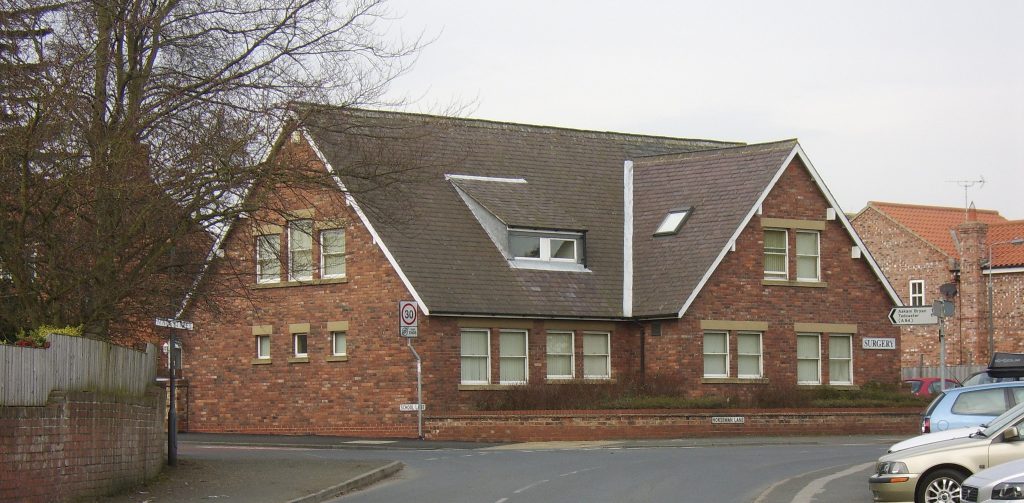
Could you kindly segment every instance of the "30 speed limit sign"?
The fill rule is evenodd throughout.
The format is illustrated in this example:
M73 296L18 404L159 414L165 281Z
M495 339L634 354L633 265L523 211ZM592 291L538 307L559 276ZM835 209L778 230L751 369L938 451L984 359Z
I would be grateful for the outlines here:
M418 337L418 306L416 302L412 301L400 301L399 304L400 337L413 338Z

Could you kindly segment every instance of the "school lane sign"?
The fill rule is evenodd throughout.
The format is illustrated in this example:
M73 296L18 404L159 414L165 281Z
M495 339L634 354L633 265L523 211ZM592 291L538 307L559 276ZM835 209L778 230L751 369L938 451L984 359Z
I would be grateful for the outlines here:
M933 312L932 306L918 306L914 307L897 307L891 309L888 316L892 324L900 326L917 325L933 325L938 324L938 318Z

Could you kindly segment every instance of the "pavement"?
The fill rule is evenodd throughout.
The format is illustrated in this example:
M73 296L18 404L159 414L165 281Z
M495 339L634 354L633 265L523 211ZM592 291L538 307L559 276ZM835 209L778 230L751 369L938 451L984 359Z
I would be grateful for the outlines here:
M364 488L399 473L405 467L401 462L375 459L358 460L337 460L317 455L317 449L381 449L396 450L507 449L538 450L543 449L598 448L700 447L745 445L796 444L893 443L903 438L879 436L695 438L583 442L537 442L509 444L435 441L412 439L369 439L338 437L183 433L178 435L178 461L176 466L166 466L158 477L142 485L112 496L81 500L98 503L232 502L273 503L318 503ZM294 450L304 450L304 455L296 456Z

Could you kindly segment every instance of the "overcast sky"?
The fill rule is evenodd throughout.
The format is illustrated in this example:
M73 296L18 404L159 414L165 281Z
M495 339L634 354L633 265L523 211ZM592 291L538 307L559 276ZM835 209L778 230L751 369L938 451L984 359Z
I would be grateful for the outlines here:
M870 200L964 207L966 193L956 181L985 179L967 192L978 208L996 209L1007 218L1024 220L1024 1L638 1L469 1L394 0L389 5L397 19L391 32L437 38L421 55L411 72L392 85L390 98L409 97L408 112L436 112L452 105L464 107L462 115L475 118L586 129L755 143L796 137L845 212L857 212Z

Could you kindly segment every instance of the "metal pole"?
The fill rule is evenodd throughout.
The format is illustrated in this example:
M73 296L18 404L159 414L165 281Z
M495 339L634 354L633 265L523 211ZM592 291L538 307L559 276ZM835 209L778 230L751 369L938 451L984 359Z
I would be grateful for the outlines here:
M168 350L170 402L168 416L168 466L176 466L177 451L176 434L176 398L174 352L175 346L174 329L169 327L169 346Z
M424 439L422 423L423 425L423 411L422 388L422 365L420 356L415 350L412 345L412 338L407 339L408 347L416 359L417 365L417 402L418 424L418 437L421 441Z
M941 391L946 391L946 377L947 373L946 364L946 354L944 334L944 327L945 317L939 317L939 326L940 348L940 375Z
M994 333L993 300L992 266L993 250L994 244L989 245L988 270L988 358L991 359L994 354Z

